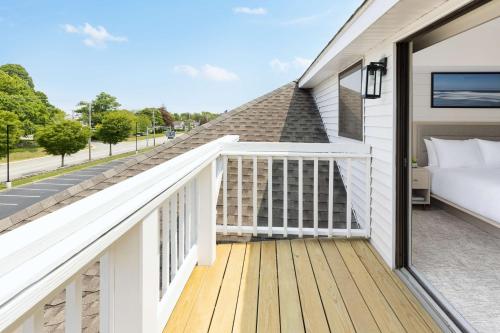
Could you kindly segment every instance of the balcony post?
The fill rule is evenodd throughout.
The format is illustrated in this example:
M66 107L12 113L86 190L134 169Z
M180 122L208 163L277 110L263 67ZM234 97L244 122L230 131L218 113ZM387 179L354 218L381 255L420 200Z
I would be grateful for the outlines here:
M197 184L197 200L198 206L197 223L198 233L197 237L198 249L198 264L208 266L214 263L216 255L216 200L218 193L216 193L216 160L214 160L199 173Z
M109 325L102 325L115 332L155 332L158 326L157 309L159 297L159 213L156 208L140 223L131 229L107 251L112 251L112 259L108 264L112 265L114 280L112 284L113 301L108 304L111 308L105 317L114 322Z

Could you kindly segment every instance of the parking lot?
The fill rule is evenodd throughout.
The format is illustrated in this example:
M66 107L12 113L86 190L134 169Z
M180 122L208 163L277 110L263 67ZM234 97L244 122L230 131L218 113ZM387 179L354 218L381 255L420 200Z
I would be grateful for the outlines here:
M59 176L42 180L10 189L11 190L0 191L0 219L7 217L42 200L88 179L129 160L125 157L124 159L116 160L105 164L99 165Z

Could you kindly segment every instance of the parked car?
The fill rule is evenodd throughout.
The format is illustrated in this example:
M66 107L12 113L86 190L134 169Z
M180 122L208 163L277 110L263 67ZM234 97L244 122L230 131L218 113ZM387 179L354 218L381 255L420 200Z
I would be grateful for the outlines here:
M168 132L167 133L167 139L174 139L176 134L176 132L174 131L170 131Z

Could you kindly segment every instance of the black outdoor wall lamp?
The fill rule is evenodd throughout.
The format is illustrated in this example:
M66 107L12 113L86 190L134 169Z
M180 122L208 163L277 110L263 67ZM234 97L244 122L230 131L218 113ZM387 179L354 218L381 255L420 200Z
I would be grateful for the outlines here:
M366 75L365 90L364 99L376 99L381 97L382 80L382 76L386 75L387 71L387 58L385 57L377 62L370 62L370 64L366 66Z

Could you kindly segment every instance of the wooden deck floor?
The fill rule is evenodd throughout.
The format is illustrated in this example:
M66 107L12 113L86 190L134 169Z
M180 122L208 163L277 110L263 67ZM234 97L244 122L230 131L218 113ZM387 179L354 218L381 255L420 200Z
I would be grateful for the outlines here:
M287 240L228 244L217 245L217 262L211 267L196 267L189 280L163 332L270 332L315 332L441 332L438 327L412 294L385 264L367 242L362 240Z

